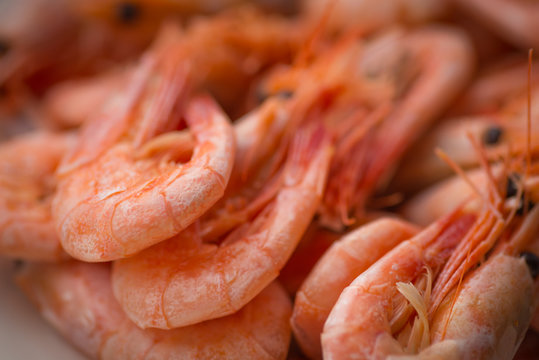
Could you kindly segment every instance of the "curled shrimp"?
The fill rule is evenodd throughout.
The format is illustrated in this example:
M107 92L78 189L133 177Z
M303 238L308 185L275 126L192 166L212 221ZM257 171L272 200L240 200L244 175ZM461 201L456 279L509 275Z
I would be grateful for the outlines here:
M533 176L519 183L517 194L506 190L507 176L515 172L535 174L536 167L527 167L519 161L510 164L497 176L493 175L482 153L482 161L487 178L487 188L475 205L466 207L466 203L435 222L417 235L397 246L354 280L342 293L325 323L322 339L324 355L328 358L357 358L366 359L405 355L421 358L489 358L495 355L506 359L514 354L523 338L537 304L534 280L537 274L527 264L529 259L519 257L522 251L536 241L536 225L539 218L539 209L534 207L526 213L519 210L524 200L519 197L525 192L530 200L537 197L537 187Z
M74 261L56 265L27 264L17 276L17 282L38 307L46 319L76 347L91 358L112 359L125 358L168 359L244 359L248 358L267 359L285 359L290 337L288 320L291 310L290 302L285 292L278 283L272 283L242 309L233 314L223 318L169 331L151 329L143 330L139 328L128 319L114 298L110 281L110 266L106 264L88 264Z
M325 252L302 285L296 295L291 322L294 334L303 352L311 358L322 358L322 350L320 342L320 337L325 321L343 289L384 254L400 243L413 235L419 230L414 226L398 219L384 218L363 226L349 233L336 242Z
M125 257L179 233L208 209L222 196L230 175L234 153L233 131L227 118L210 98L203 96L193 97L182 112L196 142L192 157L184 164L174 159L174 149L183 146L182 142L168 142L166 146L172 157L167 157L167 151L147 155L142 147L161 141L159 136L177 128L180 119L175 111L183 106L187 94L188 78L187 64L178 53L177 47L174 53L156 50L145 57L133 77L129 91L123 98L116 99L82 131L81 141L65 159L58 169L60 181L53 202L53 215L64 249L75 257L89 261L104 261Z
M63 155L75 142L74 134L58 134L41 131L37 131L17 137L0 145L0 254L21 259L48 261L60 260L67 257L60 245L60 241L55 229L51 213L51 199L56 187L56 181L54 173Z
M239 225L224 238L220 244L201 243L194 232L183 232L178 237L146 250L133 257L115 262L113 269L113 286L115 295L129 317L140 327L174 328L184 326L234 313L277 277L312 219L321 198L331 154L331 148L323 128L309 126L298 131L284 166L284 174L278 191L255 217Z

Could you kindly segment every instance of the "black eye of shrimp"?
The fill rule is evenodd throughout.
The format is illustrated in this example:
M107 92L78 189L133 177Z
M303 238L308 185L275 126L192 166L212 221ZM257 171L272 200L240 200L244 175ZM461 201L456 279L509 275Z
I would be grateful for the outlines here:
M524 210L525 206L524 196L522 196L520 201L519 206L516 212L517 215L521 216L524 214ZM526 208L527 212L528 211L532 208L533 208L535 204L530 200L528 200Z
M500 127L495 125L487 128L483 135L483 140L484 144L489 145L493 145L497 144L500 140L503 134L503 129Z
M294 94L293 91L289 90L281 90L275 94L276 97L284 99L290 99L293 95Z
M257 100L259 103L263 103L268 97L273 96L283 99L289 99L294 95L293 91L289 90L281 90L273 94L268 94L264 89L260 88L256 90L256 96Z
M534 280L539 274L539 257L533 253L531 252L523 252L519 255L524 258L529 269L531 275Z
M513 176L509 176L507 180L506 191L506 198L509 198L514 196L517 194L517 190L518 190L514 180L514 178L518 179L519 178L518 174L513 174Z
M9 52L10 48L10 46L8 42L6 40L0 39L0 57L4 56L5 55Z
M116 10L116 15L119 20L123 23L130 24L134 22L139 18L141 14L141 10L139 5L129 2L122 2L117 5Z

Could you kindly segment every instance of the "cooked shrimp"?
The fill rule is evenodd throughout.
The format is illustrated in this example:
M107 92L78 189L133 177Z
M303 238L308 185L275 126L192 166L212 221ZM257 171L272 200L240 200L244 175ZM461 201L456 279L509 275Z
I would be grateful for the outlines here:
M56 127L68 128L79 127L96 112L99 111L108 98L120 92L128 78L128 71L121 69L112 70L94 77L63 82L53 87L47 92L43 101L43 106L47 119Z
M299 38L299 29L293 22L274 16L265 15L252 9L242 9L221 14L212 18L203 18L192 21L184 31L170 22L166 31L174 32L192 63L191 76L194 85L210 92L229 113L237 114L244 111L243 98L254 78L269 65L279 61L288 62L297 45ZM49 116L49 122L58 127L73 127L82 125L94 112L102 107L106 100L117 95L132 72L131 63L90 78L75 79L61 83L51 88L46 94L44 101L45 114Z
M133 3L114 0L104 1L29 0L2 2L10 4L1 12L2 18L0 25L0 40L2 51L0 57L0 83L9 91L16 91L21 88L29 88L33 94L41 94L52 84L75 75L94 73L120 61L125 61L140 53L149 43L157 31L160 24L166 13L153 14L151 7L147 14L135 13ZM95 19L87 8L89 4L103 8L108 7L115 16L109 21ZM126 11L134 15L126 18ZM159 8L156 1L154 8Z
M268 204L279 189L279 185L282 175L279 165L282 160L282 153L279 149L284 146L283 139L290 124L290 115L288 100L277 97L272 97L267 100L258 108L235 122L234 126L236 142L236 155L229 183L222 199L199 219L200 236L206 241L215 241L228 232L251 218Z
M519 211L523 201L519 196L524 192L529 199L537 198L537 185L532 174L536 174L536 169L517 164L513 170L529 173L519 184L517 194L505 189L509 172L505 171L495 177L488 167L484 170L488 175L487 187L481 201L470 207L461 206L409 240L400 244L358 277L344 290L329 316L322 335L323 355L328 358L385 358L392 355L418 354L418 358L489 358L495 355L505 359L513 355L524 336L537 302L532 276L537 277L526 266L527 260L517 258L525 248L537 240L536 225L539 218L539 208L534 207L528 213ZM410 308L406 301L410 303L417 315L411 323ZM486 166L485 154L482 163Z
M54 174L62 156L74 144L75 138L74 134L59 134L37 131L17 137L0 145L0 255L31 260L54 261L67 257L60 245L60 241L55 229L51 214L51 199L56 187L56 181Z
M213 101L202 95L189 101L184 113L186 122L196 140L192 158L184 165L162 153L146 155L143 146L160 140L159 136L177 128L180 119L175 110L180 109L187 94L188 78L188 63L181 56L181 47L166 37L146 56L132 78L129 92L122 98L114 99L104 111L83 129L80 143L64 160L58 170L60 181L53 202L53 215L64 249L75 257L89 261L105 261L128 256L178 233L199 217L222 196L230 175L234 154L233 131L228 120ZM176 147L184 147L181 143L168 142L172 155ZM169 32L163 36L172 36Z
M77 262L69 262L57 265L26 265L18 275L17 280L19 284L39 308L45 318L74 345L91 358L112 359L124 358L135 359L143 358L148 359L285 359L290 336L288 320L291 310L290 302L284 290L276 283L272 283L243 308L236 313L223 318L169 331L151 329L141 330L127 318L113 296L110 281L109 264L89 264Z
M428 225L453 211L460 206L463 202L477 197L477 195L466 180L459 176L455 176L438 183L420 192L405 203L400 212L405 218L414 223L424 226ZM466 178L478 189L485 189L488 182L487 174L481 169L476 169L466 172ZM499 169L494 168L494 172L497 173Z
M348 28L359 28L363 32L371 32L398 23L422 23L439 17L447 12L449 6L448 1L444 0L439 1L427 0L421 0L407 1L395 0L380 2L369 0L302 0L301 3L302 10L308 19L315 23L319 22L323 16L329 15L327 26L330 31L341 30Z
M539 26L536 19L539 15L539 7L535 2L525 1L516 1L498 0L486 2L479 0L456 0L455 2L463 11L467 11L486 27L501 37L515 45L526 49L539 46L539 37L536 35L539 31Z
M392 168L407 147L443 109L467 80L470 74L473 62L470 56L470 45L465 37L460 33L448 28L425 28L414 31L388 34L366 44L363 52L355 38L337 45L327 58L321 60L308 75L316 80L306 83L321 93L321 107L328 107L324 115L329 128L335 131L336 141L336 155L333 161L327 189L320 212L322 225L339 231L364 217L364 210L369 196L386 182ZM332 72L328 74L328 59ZM308 88L306 92L316 91Z
M524 76L526 68L520 63L516 66L512 66L478 79L461 100L458 112L464 114L459 117L447 119L433 129L410 149L395 176L394 184L390 188L395 191L413 192L451 175L451 168L435 154L434 149L440 148L460 166L466 169L478 166L478 158L468 140L468 134L482 142L487 148L487 156L492 160L497 160L508 151L507 144L511 144L511 151L523 153L527 131L527 87ZM539 141L539 133L535 130L539 121L538 113L532 112L532 151L537 151L535 146ZM531 100L535 104L539 99L539 88L536 75Z
M311 358L322 358L322 352L320 338L325 321L343 289L384 254L398 244L414 235L417 231L416 227L399 219L384 218L373 222L349 233L330 247L318 262L302 285L296 296L291 323L296 338L304 353Z
M278 276L279 272L290 256L313 217L321 197L330 160L331 148L324 130L315 125L314 131L310 126L297 132L285 164L284 173L279 190L270 203L253 219L238 226L219 244L201 244L192 232L185 232L175 238L144 251L133 257L115 262L113 269L113 286L115 295L129 317L140 327L174 328L228 315L242 307Z
M79 0L73 1L61 0L2 1L0 28L0 82L3 92L14 93L3 102L15 103L16 97L40 95L55 83L77 76L93 74L109 69L112 65L131 60L148 46L164 21L171 21L184 16L202 12L210 13L247 2L243 0L199 1L159 0L155 1L141 0L122 1L118 0ZM274 57L283 52L293 36L278 38L282 46L272 48L276 51L267 53ZM221 68L220 75L229 80L233 75L227 75L227 68ZM267 26L272 20L266 21L259 15L260 27ZM273 1L268 7L282 8L284 4ZM266 27L267 35L275 35L274 27ZM255 58L249 60L251 68L259 65ZM246 30L237 21L235 29ZM238 68L237 63L235 67L230 66L229 70ZM13 108L17 105L6 104ZM226 96L224 89L221 96ZM255 30L253 34L261 34Z
M322 227L314 220L305 233L294 252L279 275L279 280L291 296L296 296L297 292L317 262L336 240L343 236L339 233L333 232Z

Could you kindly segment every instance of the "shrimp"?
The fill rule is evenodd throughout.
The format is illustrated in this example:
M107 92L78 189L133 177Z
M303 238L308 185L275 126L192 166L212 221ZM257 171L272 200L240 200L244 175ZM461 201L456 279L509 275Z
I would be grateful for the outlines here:
M522 152L527 126L527 97L525 77L525 68L521 62L519 63L479 78L463 97L457 106L460 116L444 120L410 149L394 177L394 182L390 187L392 191L402 191L410 193L451 175L451 168L434 153L435 148L441 149L460 166L466 169L476 167L478 163L478 158L468 140L468 134L483 142L487 149L487 156L493 161L498 159L507 152L506 145L511 144L511 152ZM532 102L539 100L539 86L536 75L532 80ZM534 130L531 134L533 145L539 140L539 134ZM532 113L532 127L539 122L538 113ZM537 151L534 146L531 151Z
M124 358L135 359L141 358L148 359L244 359L248 358L265 359L285 359L290 337L290 328L288 322L291 306L286 294L278 283L272 283L243 308L233 314L223 318L169 331L151 329L141 330L127 318L113 296L110 281L110 264L91 264L72 261L58 265L27 264L17 276L17 282L38 307L45 318L77 348L91 358L112 359Z
M233 313L243 306L279 275L280 269L284 266L312 219L321 198L332 150L325 130L315 124L298 130L288 155L279 189L270 202L252 219L239 225L219 244L200 243L195 231L183 232L178 237L146 250L133 257L114 262L112 279L114 294L131 320L141 327L172 328L184 326L224 316Z
M279 189L282 173L278 164L282 161L282 151L279 149L286 145L283 139L290 124L289 100L278 97L273 97L268 99L258 108L235 122L234 127L236 142L236 155L230 180L224 195L216 204L199 219L200 235L204 241L214 242L222 236L251 218L269 203Z
M0 145L0 255L30 260L51 261L56 261L67 257L60 244L51 215L51 198L56 186L54 173L63 155L75 142L75 134L67 133L52 133L41 131L35 131L15 138Z
M32 95L41 95L50 85L73 76L94 73L108 67L112 63L116 63L130 59L137 55L148 45L155 34L165 14L153 16L151 10L144 16L130 16L127 20L125 7L133 9L134 5L128 2L110 1L91 2L82 0L75 1L55 0L4 1L9 4L1 13L0 40L2 51L0 58L0 83L9 91L23 92L23 96ZM90 3L108 7L116 15L109 25L106 21L98 21L91 16L87 8Z
M534 207L526 213L519 211L524 198L535 199L537 195L536 166L524 166L518 162L509 164L499 176L493 175L482 153L482 162L488 177L487 189L475 206L461 206L435 222L418 234L394 248L352 282L342 293L325 323L322 337L323 357L367 359L418 355L417 358L508 358L513 355L524 336L538 301L534 281L536 274L529 265L529 258L539 260L534 253L518 258L527 246L537 241L537 223L539 219L539 208ZM520 172L528 174L518 185L517 194L505 189L509 173ZM410 324L410 305L404 305L408 300L417 315Z
M455 3L462 11L466 11L472 15L481 23L502 38L519 47L527 49L539 46L539 39L536 35L539 30L536 20L539 14L539 7L535 2L521 1L512 1L500 0L492 1L487 3L480 0L456 0Z
M253 78L274 62L287 62L297 46L300 31L293 22L274 16L265 15L251 9L241 9L221 14L210 19L204 18L193 20L184 31L172 23L167 24L169 32L176 32L175 37L182 41L182 45L192 64L191 74L193 85L211 93L225 110L234 115L244 112L243 98L248 89ZM90 78L79 78L63 82L53 87L45 94L43 107L49 123L58 128L81 126L86 119L91 118L91 114L102 107L107 99L116 96L121 90L126 80L133 72L134 67L130 62Z
M467 38L457 31L447 28L425 28L407 32L392 31L364 44L358 43L356 32L350 32L347 37L333 46L306 68L298 67L277 73L266 81L266 92L271 93L292 89L296 98L302 99L304 118L319 117L334 134L336 150L324 199L319 212L321 225L339 231L361 219L369 196L386 182L392 168L407 147L443 109L468 79L473 65Z
M323 255L302 285L296 295L291 322L294 334L303 352L311 358L322 358L322 352L320 338L325 321L342 290L386 252L418 232L415 226L397 219L384 218L370 223L351 232L333 244Z
M230 175L234 154L234 135L229 121L208 96L197 96L188 101L185 110L182 109L189 87L188 64L181 56L181 47L170 38L171 33L164 33L165 38L153 51L148 53L132 78L129 92L109 104L105 110L82 130L81 141L64 159L58 170L59 182L53 201L53 215L64 249L75 257L88 261L106 261L128 256L177 234L198 218L222 196ZM178 127L179 119L178 109L185 114L185 120L197 142L189 163L182 164L167 156L166 152L146 155L143 147L161 140L159 135L167 136L167 132ZM173 157L175 147L183 147L182 143L168 142ZM172 43L172 49L165 45Z
M280 273L279 280L291 296L296 296L296 294L316 263L330 247L333 243L341 237L341 233L336 233L323 228L314 220L305 233L294 252L285 266Z
M91 118L93 113L99 110L110 96L120 92L126 81L128 79L129 71L122 69L109 71L94 77L63 82L51 88L45 95L43 102L43 108L46 115L46 119L56 127L67 128L79 127L89 118Z
M3 91L11 96L5 96L3 107L9 109L19 107L17 98L40 96L52 85L75 76L92 75L108 69L117 64L132 60L148 46L164 21L177 21L184 17L198 13L211 13L247 2L243 0L199 1L159 0L155 1L139 0L122 1L118 0L78 0L74 1L60 0L25 0L23 1L3 1L0 13L2 17L0 24L0 85ZM284 3L272 2L268 7L283 8ZM275 47L275 55L281 53L287 46ZM287 41L286 37L280 37L283 46ZM268 21L262 21L259 25L267 25ZM251 61L251 65L257 66L256 61Z
M333 31L358 27L364 32L371 32L398 23L423 23L441 16L447 12L449 6L449 2L445 0L440 1L424 0L408 1L392 0L381 3L376 1L366 0L357 1L351 0L301 0L302 11L308 19L314 23L319 22L321 17L328 14L329 18L327 21L328 30Z
M400 210L400 214L405 218L414 223L424 226L428 225L453 211L460 206L464 201L469 200L468 205L475 206L471 199L478 198L473 188L469 185L468 180L472 183L477 190L486 189L488 182L488 178L483 169L476 169L465 172L467 181L459 176L452 177L436 184L420 192L406 202ZM493 171L496 175L501 168L494 166Z

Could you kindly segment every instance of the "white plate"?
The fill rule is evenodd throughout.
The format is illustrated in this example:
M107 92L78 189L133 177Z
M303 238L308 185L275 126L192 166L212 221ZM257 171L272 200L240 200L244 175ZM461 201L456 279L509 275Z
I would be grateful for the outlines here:
M0 356L2 360L27 360L31 359L50 360L82 360L86 358L78 352L68 343L42 318L37 310L13 282L14 262L0 258L0 347L1 351Z

